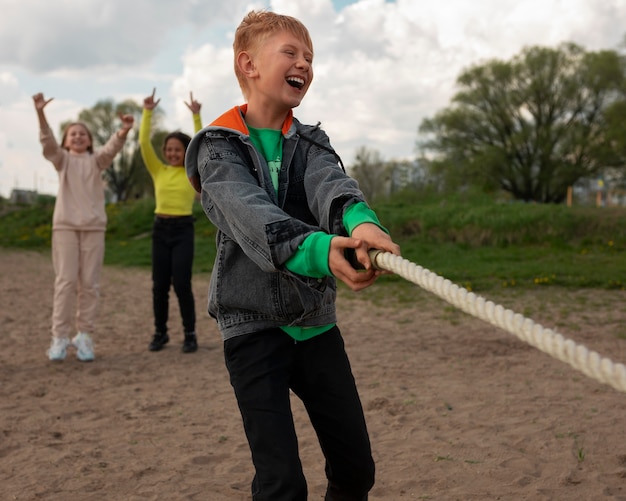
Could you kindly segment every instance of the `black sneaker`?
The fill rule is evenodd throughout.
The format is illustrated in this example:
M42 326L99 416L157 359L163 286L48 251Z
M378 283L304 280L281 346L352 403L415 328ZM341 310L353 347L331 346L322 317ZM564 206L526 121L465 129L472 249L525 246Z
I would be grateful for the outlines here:
M191 353L197 351L198 346L197 342L197 338L195 332L190 333L185 333L184 340L182 348L182 352L187 353Z
M152 340L149 345L149 351L160 351L169 340L169 337L167 333L156 332L154 335Z

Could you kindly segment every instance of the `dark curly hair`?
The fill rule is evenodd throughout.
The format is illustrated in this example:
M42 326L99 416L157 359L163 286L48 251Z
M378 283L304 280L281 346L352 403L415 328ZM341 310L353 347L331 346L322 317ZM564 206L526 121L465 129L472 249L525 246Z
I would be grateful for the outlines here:
M188 135L179 131L175 131L168 134L164 139L162 149L164 155L165 153L165 148L168 140L173 138L176 139L182 143L186 153L186 151L191 140L191 137Z

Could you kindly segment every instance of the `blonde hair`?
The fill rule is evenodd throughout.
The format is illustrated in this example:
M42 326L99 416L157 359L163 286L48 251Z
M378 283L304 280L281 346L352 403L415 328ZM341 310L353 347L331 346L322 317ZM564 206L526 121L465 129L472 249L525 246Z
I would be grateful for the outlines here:
M240 70L237 63L237 58L240 53L244 51L254 51L269 37L277 33L285 31L289 32L304 43L313 54L313 45L309 32L302 22L293 17L274 13L269 11L257 11L251 10L243 19L236 31L233 44L234 56L234 67L235 73L244 97L247 97L248 86L245 76Z
M69 151L69 147L65 146L66 139L70 128L74 126L79 126L83 127L86 132L88 136L90 141L90 145L86 148L89 153L94 153L93 144L93 137L91 132L88 126L83 122L78 121L76 122L72 122L66 125L63 132L61 143L61 147Z

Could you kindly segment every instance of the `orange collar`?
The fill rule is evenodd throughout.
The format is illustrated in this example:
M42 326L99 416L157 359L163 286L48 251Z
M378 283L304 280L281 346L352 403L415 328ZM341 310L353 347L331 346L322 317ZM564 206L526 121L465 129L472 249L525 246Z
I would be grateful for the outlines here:
M236 130L249 136L249 131L244 119L247 109L247 103L240 106L235 106L214 120L210 125L213 126L222 127ZM284 136L289 130L293 122L293 111L290 110L283 123L281 130Z

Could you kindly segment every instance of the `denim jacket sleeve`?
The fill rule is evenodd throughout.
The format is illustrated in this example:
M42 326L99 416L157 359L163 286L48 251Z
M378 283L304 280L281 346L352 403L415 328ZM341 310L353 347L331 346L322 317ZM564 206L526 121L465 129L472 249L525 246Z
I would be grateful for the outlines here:
M266 272L276 271L292 255L304 238L319 228L291 216L277 206L273 196L273 187L261 167L261 159L246 137L236 132L205 130L194 138L192 156L187 157L191 162L195 162L202 189L201 202L207 217L227 236L238 244L247 256Z
M346 209L355 202L366 202L356 180L346 174L339 158L332 147L326 133L317 126L307 126L300 131L300 139L301 147L305 153L304 187L309 208L322 230L330 234L349 236L343 222L343 217Z
M283 165L279 177L278 194L274 190L265 161L259 155L247 136L239 131L209 126L195 136L188 149L186 160L187 173L190 178L196 177L200 179L203 207L209 219L227 236L238 244L249 258L265 271L284 270L284 264L296 251L305 238L314 232L321 231L329 234L348 235L343 223L344 212L353 202L365 202L355 180L348 176L340 165L341 161L332 148L325 132L317 126L305 126L294 119L294 123L285 136L283 155Z

